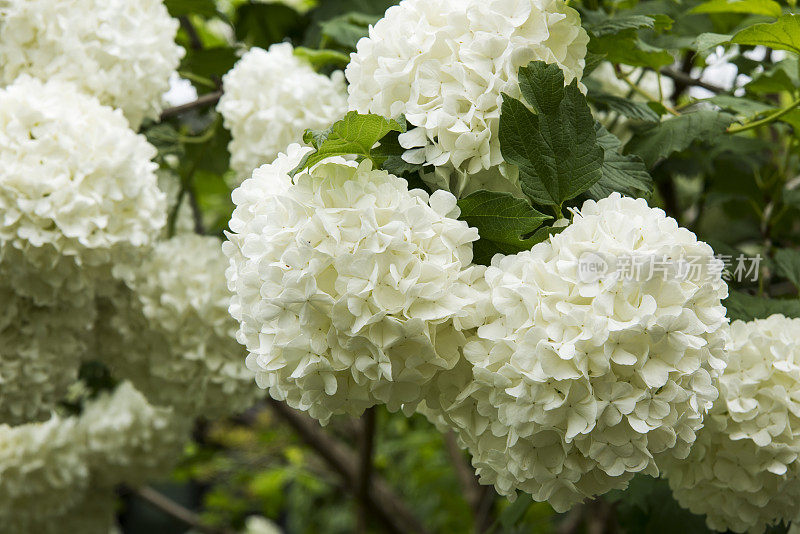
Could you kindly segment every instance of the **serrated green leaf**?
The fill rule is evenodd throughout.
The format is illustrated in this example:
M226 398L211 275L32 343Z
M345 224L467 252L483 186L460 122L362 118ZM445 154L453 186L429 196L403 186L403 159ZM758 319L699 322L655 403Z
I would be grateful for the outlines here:
M216 15L217 11L215 0L165 0L164 4L167 8L170 16L175 17L184 16L194 14L206 17L212 17Z
M727 309L727 316L732 320L751 321L757 319L763 319L775 314L781 314L793 318L800 317L800 299L772 299L749 295L738 291L732 291L729 297L723 302Z
M382 17L369 14L354 12L350 12L321 23L321 30L323 38L345 49L355 50L357 44L360 39L368 35L369 26L374 24Z
M748 93L762 94L775 93L785 91L793 92L800 84L800 75L798 72L798 62L792 58L787 58L773 65L762 72L753 76L753 80L744 87Z
M499 135L502 153L505 160L519 167L522 191L538 204L558 206L588 189L601 178L602 148L596 144L593 119L586 99L578 89L576 81L565 87L563 74L558 66L538 61L520 69L520 88L523 95L538 114L533 113L520 101L505 95L502 106Z
M703 52L721 45L730 42L732 35L707 32L699 35L694 41L692 48L698 52Z
M745 118L751 118L765 112L775 110L776 108L765 103L741 97L737 97L728 95L718 95L700 102L707 102L734 113Z
M405 127L397 121L372 114L360 114L353 111L324 131L307 131L303 138L305 142L314 146L315 151L307 156L295 170L295 173L312 166L330 157L352 155L359 157L372 159L372 150L375 145L390 132L405 132Z
M800 54L800 15L788 14L780 17L775 23L760 23L746 28L737 33L732 39L732 43L756 46L761 45L774 49L786 50Z
M653 17L642 15L633 15L627 14L614 17L610 17L595 24L587 25L586 29L592 33L596 37L615 34L629 29L654 28L655 22Z
M658 161L672 154L686 149L695 141L713 142L718 137L724 134L727 128L733 121L733 116L718 111L702 110L696 112L684 114L664 121L657 125L639 130L626 146L626 152L639 155L648 167L652 168Z
M598 144L603 148L604 154L601 179L588 190L588 195L595 199L607 198L612 192L618 192L628 196L649 198L653 190L653 180L643 162L637 155L624 155L620 152L622 145L620 140L608 131L598 122L595 126Z
M772 0L710 0L699 5L690 10L690 13L739 13L772 16L778 18L782 13L782 9L779 3Z
M537 241L527 237L540 227L544 221L553 218L535 210L527 200L516 198L510 193L480 190L459 200L458 204L461 209L460 218L479 231L480 239L473 247L476 263L488 265L491 259L496 253L511 254L530 249Z
M800 251L792 249L781 249L776 252L774 259L777 269L780 274L788 279L800 290Z
M599 91L590 91L588 95L589 99L601 110L608 110L616 112L631 119L647 122L659 122L660 116L645 103L638 102Z

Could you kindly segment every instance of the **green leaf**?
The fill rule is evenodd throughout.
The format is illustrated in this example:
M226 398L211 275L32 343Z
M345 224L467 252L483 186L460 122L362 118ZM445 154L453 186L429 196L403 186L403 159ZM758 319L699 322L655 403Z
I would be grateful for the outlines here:
M530 249L537 241L527 237L540 227L544 221L553 218L535 210L527 200L516 198L510 193L505 193L481 190L460 199L458 204L461 209L460 218L479 231L480 239L474 246L475 262L488 265L494 255L500 253L507 255Z
M316 70L329 65L337 67L346 67L350 60L348 55L335 50L320 50L303 47L296 47L294 50L294 55L306 61Z
M711 0L695 7L688 12L693 13L739 13L760 15L764 15L777 18L782 14L782 9L780 5L773 0Z
M355 50L357 44L360 39L367 36L370 25L374 25L381 17L379 16L355 12L351 12L336 17L328 21L321 23L322 37L343 48L351 50Z
M590 91L588 96L599 109L604 111L607 110L613 111L631 119L647 122L659 122L660 116L649 107L646 103L638 102L599 91Z
M239 59L236 50L231 47L217 47L199 50L190 50L182 60L180 70L206 78L220 77L229 71Z
M333 124L329 129L322 131L308 130L302 139L316 149L305 158L294 172L298 172L315 165L325 159L336 156L354 155L359 157L373 159L372 148L390 132L403 132L406 128L397 121L370 114L362 115L352 111L347 114L343 119Z
M720 45L730 42L732 35L707 32L698 35L691 47L698 52L704 52L710 49L715 48Z
M639 130L630 141L626 147L626 152L639 155L648 167L652 168L657 162L675 152L679 152L686 149L695 141L713 142L716 138L724 134L727 128L733 121L733 116L718 111L702 110L696 112L684 114L664 121L655 126Z
M601 36L616 34L629 29L654 28L655 21L653 17L642 15L621 15L603 20L596 24L586 26L586 29L592 33L596 37L603 37Z
M593 198L600 199L608 197L612 192L619 192L628 196L649 198L653 190L653 180L643 162L638 156L621 154L621 141L597 122L595 126L598 144L603 148L604 156L601 179L588 190L588 194Z
M790 318L800 317L800 299L771 299L759 297L736 291L732 291L729 297L724 303L727 309L727 315L732 320L751 321L757 319L763 319L775 314L782 314Z
M792 249L782 249L777 251L774 258L777 269L780 274L788 279L800 290L800 251Z
M251 47L255 46L267 49L270 45L284 41L288 37L301 37L308 21L300 14L292 8L278 3L261 4L253 3L245 3L237 8L235 18L235 32L236 38Z
M584 79L600 65L606 58L605 54L598 54L587 52L585 59L585 66L583 72L583 77Z
M507 530L511 528L519 522L533 502L530 496L526 494L520 494L515 501L504 509L501 513L499 518L499 522L502 527Z
M175 17L190 15L195 14L204 17L214 17L217 13L216 4L214 0L165 0L164 4L167 8L170 16Z
M784 91L794 92L800 83L800 75L798 72L798 64L796 59L790 57L779 62L769 67L763 72L753 76L753 80L744 87L748 93L763 94L776 93Z
M777 109L765 103L741 97L736 97L728 95L718 95L711 98L701 101L713 104L721 108L735 113L745 118L751 118L765 112L771 111Z
M589 47L590 52L597 54L604 54L609 61L634 66L648 67L657 70L664 66L672 64L675 60L670 53L663 49L655 47L646 43L639 38L635 29L628 29L615 34L606 35L602 37L591 39Z
M557 206L585 191L600 179L603 156L602 148L596 142L593 119L588 104L578 88L576 81L565 87L563 72L555 65L538 61L520 69L520 88L523 95L536 112L532 112L520 101L505 95L502 105L499 134L502 153L505 160L519 167L522 191L536 203Z
M788 14L780 17L775 23L762 23L753 25L742 30L733 37L732 42L738 44L751 45L755 46L762 45L770 48L791 51L800 54L800 15Z

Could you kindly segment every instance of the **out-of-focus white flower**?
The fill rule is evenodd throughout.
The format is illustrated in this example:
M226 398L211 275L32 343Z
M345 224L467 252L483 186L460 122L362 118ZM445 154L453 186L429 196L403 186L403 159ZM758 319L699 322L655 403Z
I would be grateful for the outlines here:
M144 118L156 118L161 109L161 97L169 88L170 75L175 71L185 51L174 42L179 23L170 17L161 0L7 0L0 31L0 84L10 84L20 75L27 74L43 80L56 80L72 82L83 92L97 97L103 104L122 109L133 127L138 128Z
M414 127L400 137L401 145L408 150L403 158L410 162L449 167L463 173L475 174L503 163L498 134L502 92L519 98L518 69L536 59L556 64L564 71L566 83L581 78L589 35L581 28L579 14L560 0L405 0L388 9L384 18L369 30L369 38L361 40L346 71L349 87L349 108L364 113L369 112L395 118L403 115Z
M95 98L78 93L72 85L53 81L44 83L26 76L0 92L0 214L0 278L21 295L35 298L38 304L52 304L60 300L91 302L95 289L109 280L111 266L134 265L166 223L165 196L158 190L153 157L156 151L144 138L131 131L121 113L99 104Z
M271 521L263 517L257 516L252 516L247 518L245 528L244 534L281 534L282 532L280 528Z
M228 263L218 238L184 234L158 244L148 258L127 279L128 287L122 287L113 298L101 302L101 319L96 327L98 356L109 364L114 374L129 380L154 404L173 407L181 414L213 417L229 415L250 408L262 393L252 382L252 374L243 363L244 351L236 339L237 322L228 313L230 297L225 280L225 273Z
M253 170L263 164L272 162L285 147L292 143L301 142L305 129L322 129L344 116L347 110L344 74L338 70L329 77L315 72L309 64L294 55L293 46L287 42L271 45L268 51L258 48L250 49L223 79L224 94L217 107L224 119L224 124L231 132L232 140L229 146L232 167L242 179L249 177Z
M665 474L676 498L681 505L698 514L705 514L709 528L721 531L760 533L768 526L789 521L800 515L800 362L800 319L789 319L779 314L766 319L745 323L738 320L731 325L731 340L727 352L728 366L720 380L720 397L707 417L688 458L669 462L665 467Z
M0 422L14 425L47 419L66 394L71 384L75 382L88 340L85 332L92 325L93 309L77 308L64 303L51 307L36 306L31 300L17 295L12 289L0 286L0 370Z
M359 414L377 403L387 403L390 409L419 402L422 387L439 372L455 366L463 339L459 329L475 327L469 304L481 296L472 286L482 272L468 267L472 259L472 242L479 238L476 230L457 220L456 198L443 191L430 196L420 190L409 191L406 181L372 167L368 161L359 165L336 158L294 177L294 185L288 174L308 151L294 144L272 164L261 167L232 194L236 208L230 223L231 233L223 248L231 261L227 276L230 288L235 294L229 311L240 322L239 341L248 348L248 365L256 374L257 382L273 396L324 421L339 413Z
M89 472L83 453L85 445L73 419L64 420L57 416L44 423L34 423L13 427L0 424L0 517L0 523L4 528L8 525L17 525L9 532L36 532L33 528L37 517L41 521L53 518L66 512L79 503L89 483Z
M87 462L90 466L93 484L108 487L124 482L135 484L143 482L150 478L162 476L176 461L184 444L188 440L191 420L177 415L171 410L150 405L144 396L126 382L120 385L111 393L104 393L86 405L79 421L79 427L84 436Z
M562 511L583 499L624 485L637 472L658 475L657 459L662 455L686 456L707 411L718 394L713 381L723 367L725 310L719 301L728 294L712 249L659 210L648 207L645 201L613 196L598 202L587 201L566 230L528 251L512 256L496 256L485 274L494 311L464 347L465 358L472 364L472 375L442 376L440 382L449 382L450 393L438 390L425 403L445 416L472 452L473 462L483 482L493 484L501 494L511 495L518 488ZM649 257L659 261L665 271L631 278L619 269L627 259L641 261ZM607 261L602 277L594 270L584 271L587 258ZM682 276L679 270L689 258L695 259L697 270Z

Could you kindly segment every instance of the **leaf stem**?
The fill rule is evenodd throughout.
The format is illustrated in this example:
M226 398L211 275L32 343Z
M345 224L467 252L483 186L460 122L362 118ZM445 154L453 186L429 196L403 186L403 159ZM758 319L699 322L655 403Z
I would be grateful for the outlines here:
M727 132L733 134L753 129L770 123L789 113L800 106L800 98L799 98L786 107L771 114L761 119L747 123L732 126L727 129Z
M659 99L648 93L629 79L627 75L623 72L618 64L614 65L617 78L625 83L635 92L649 101L660 103L671 114L676 116L680 113L672 107L666 104Z

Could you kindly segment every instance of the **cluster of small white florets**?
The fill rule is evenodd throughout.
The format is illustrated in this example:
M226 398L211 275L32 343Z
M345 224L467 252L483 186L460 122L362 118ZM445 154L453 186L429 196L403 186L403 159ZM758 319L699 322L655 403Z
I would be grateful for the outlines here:
M760 533L767 527L782 522L787 523L799 515L800 489L800 319L789 319L779 314L766 319L745 323L738 320L731 325L731 340L728 349L728 366L720 380L720 397L709 414L688 457L681 461L673 461L666 465L665 473L678 503L695 513L704 514L710 528L721 531Z
M472 377L453 377L450 398L439 391L427 407L440 409L471 450L479 475L505 495L520 489L563 510L584 499L624 484L637 472L658 475L657 458L664 453L684 458L718 392L713 381L723 367L725 310L720 301L728 294L712 249L659 210L648 207L646 202L613 195L599 202L587 201L566 230L528 251L512 256L496 256L485 275L493 310L464 347L464 355L472 366ZM627 258L638 261L651 257L665 262L666 273L630 278L614 266ZM587 276L582 267L587 260L599 260L602 254L608 268L603 276ZM693 260L696 270L681 277L682 261Z
M95 350L101 360L107 362L115 375L129 380L155 404L172 407L186 416L216 417L245 410L254 404L261 391L252 384L252 375L243 364L243 350L236 340L237 323L228 312L230 296L226 285L225 274L228 262L222 251L220 239L213 237L184 234L159 243L141 265L131 273L120 273L128 285L119 288L115 296L101 303L101 319L96 326L97 346Z
M271 45L268 51L258 48L250 49L223 79L224 93L217 107L232 135L232 140L229 146L232 167L242 179L247 178L260 165L272 162L289 144L301 142L305 129L322 129L344 116L347 110L347 99L343 72L336 71L330 77L316 73L308 63L294 55L293 46L287 42Z
M52 304L65 298L90 302L98 285L109 279L111 266L134 263L165 224L165 196L158 189L153 158L157 152L145 139L131 131L121 113L99 104L95 98L78 93L72 85L54 81L44 82L25 76L0 92L0 193L0 271L4 280L20 294L35 298L38 304Z
M182 445L189 437L189 423L174 416L170 410L154 408L127 383L123 383L112 393L105 393L87 403L82 415L65 418L54 416L44 423L31 423L13 427L0 424L0 521L4 532L66 532L107 533L112 522L114 505L114 487L121 482L137 484L145 479L160 475L176 461Z
M463 337L458 330L472 326L475 318L467 316L480 293L471 287L477 268L468 268L473 256L471 244L479 235L459 220L455 197L441 190L431 196L420 190L409 191L406 181L372 167L368 161L359 165L336 157L290 179L289 173L309 150L295 145L272 164L261 167L232 194L236 208L230 223L231 233L224 249L231 261L227 276L234 297L229 311L240 322L239 341L248 348L247 365L256 372L258 384L273 395L325 422L336 413L358 414L380 402L394 410L420 401L422 387L440 371L452 368L458 360Z
M400 137L407 161L451 168L471 174L503 164L498 134L502 92L519 98L518 69L536 59L556 64L564 71L566 83L581 78L589 35L581 28L579 14L560 0L524 0L513 2L502 0L404 0L397 6L393 6L359 43L346 72L349 85L349 108L364 113L368 112L396 118L402 115L414 127Z
M138 128L144 118L156 118L161 108L161 98L169 87L170 74L174 73L184 52L174 41L179 23L170 17L161 0L5 0L0 28L0 86L12 83L18 76L27 74L43 80L58 80L75 83L83 93L96 96L102 103L122 110L134 128Z

